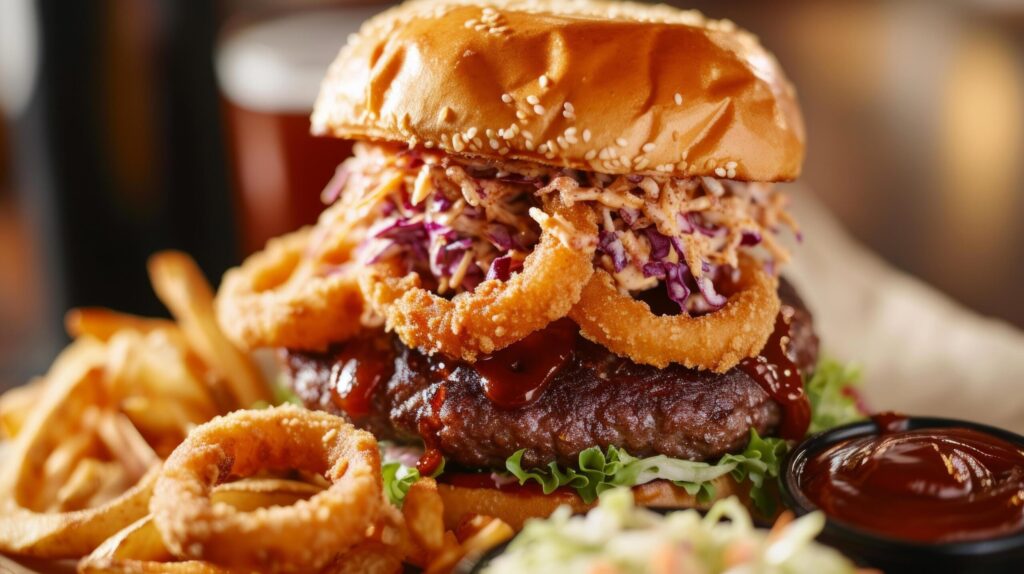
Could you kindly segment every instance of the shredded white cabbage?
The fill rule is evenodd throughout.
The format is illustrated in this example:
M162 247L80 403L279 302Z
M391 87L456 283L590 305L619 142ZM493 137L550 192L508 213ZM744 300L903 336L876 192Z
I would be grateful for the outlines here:
M719 501L703 517L695 510L678 511L663 515L636 507L630 489L617 489L603 493L598 507L581 516L572 516L569 507L561 507L547 520L531 520L501 555L484 568L484 574L520 574L524 572L578 574L690 573L767 574L799 573L840 574L857 572L856 566L836 551L813 541L824 526L824 516L817 512L788 522L781 521L770 531L755 528L746 509L735 497Z

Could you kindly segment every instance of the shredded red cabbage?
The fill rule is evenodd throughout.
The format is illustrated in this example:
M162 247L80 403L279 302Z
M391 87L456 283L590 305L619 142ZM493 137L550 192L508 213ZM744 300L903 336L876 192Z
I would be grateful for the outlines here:
M598 250L608 255L612 260L615 271L618 272L622 271L629 263L629 258L619 236L616 232L602 230L599 234Z

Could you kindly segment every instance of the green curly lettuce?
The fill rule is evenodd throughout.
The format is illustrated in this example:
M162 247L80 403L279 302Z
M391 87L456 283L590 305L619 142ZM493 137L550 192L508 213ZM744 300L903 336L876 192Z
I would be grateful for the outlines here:
M865 417L858 407L855 393L851 392L859 383L860 369L852 365L844 365L835 360L826 358L819 362L812 378L805 383L805 389L811 405L812 419L808 433L812 434L849 423L864 419Z
M420 472L414 467L407 466L397 461L385 461L382 466L383 489L388 499L393 506L401 508L405 498L413 484L421 478ZM446 459L442 458L438 468L431 474L431 478L435 478L444 472Z
M581 452L578 458L578 468L561 468L555 461L542 468L524 469L521 464L525 449L518 451L506 460L506 468L522 485L531 480L540 485L546 495L560 488L573 488L586 503L594 501L601 493L618 486L632 487L656 480L667 480L682 488L702 502L714 499L715 492L712 481L729 473L737 482L751 481L751 498L762 512L769 514L773 511L774 500L764 489L766 478L778 477L782 458L787 448L786 443L780 438L762 438L751 428L750 442L742 453L725 455L715 463L687 461L661 455L644 458L637 458L614 446L610 446L604 451L597 447L591 447Z
M393 506L397 507L401 507L407 494L412 485L420 479L420 472L414 467L408 467L397 461L385 462L382 466L383 489L388 499Z

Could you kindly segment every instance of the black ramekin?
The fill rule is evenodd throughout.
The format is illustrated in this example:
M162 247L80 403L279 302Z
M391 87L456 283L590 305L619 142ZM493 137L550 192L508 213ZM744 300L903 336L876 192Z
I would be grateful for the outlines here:
M889 572L968 573L1024 573L1024 532L983 540L946 543L925 543L901 540L870 532L830 518L818 540L838 549L861 564ZM781 492L784 503L799 516L818 509L801 489L799 479L804 466L816 454L844 440L879 434L880 429L874 421L866 421L843 426L814 435L793 449L784 461L781 483ZM965 428L987 433L1003 439L1024 449L1024 437L1005 430L972 422L941 418L906 416L906 430L938 428Z

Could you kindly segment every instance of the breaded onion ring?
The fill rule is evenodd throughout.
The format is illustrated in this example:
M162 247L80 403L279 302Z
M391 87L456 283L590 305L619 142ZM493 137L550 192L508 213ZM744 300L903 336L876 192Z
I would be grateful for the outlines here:
M237 411L197 427L167 460L156 483L150 510L168 549L179 558L205 560L222 566L266 571L315 571L366 539L368 527L381 515L384 502L382 494L380 456L375 438L332 415L287 406L264 410ZM215 504L210 497L214 486L230 478L251 476L265 469L297 469L323 474L331 484L326 490L290 506L276 506L243 513L225 504Z
M738 291L731 295L723 308L700 317L654 315L647 304L617 290L610 274L603 270L598 270L584 289L579 302L574 306L569 315L580 327L583 336L635 361L663 368L670 363L678 363L688 367L723 372L735 366L744 358L756 355L764 346L773 329L780 306L777 290L777 279L765 271L760 263L747 255L740 258L740 278L737 285Z
M323 261L311 256L315 235L321 231L319 227L305 228L269 241L264 251L252 255L239 267L229 270L225 275L217 297L217 316L223 330L242 348L277 347L317 350L355 335L362 327L360 319L363 309L363 298L359 289L353 262L348 259L353 246L346 245L334 246L332 261Z
M591 208L581 204L566 208L557 198L546 202L549 218L543 222L540 241L524 262L523 269L507 281L492 279L479 284L473 292L458 293L450 301L422 287L420 276L415 273L403 274L398 263L384 262L368 266L359 280L367 302L385 318L387 330L394 330L405 344L429 353L439 352L473 362L480 353L490 353L507 346L567 314L593 273L592 259L596 243L596 216Z

